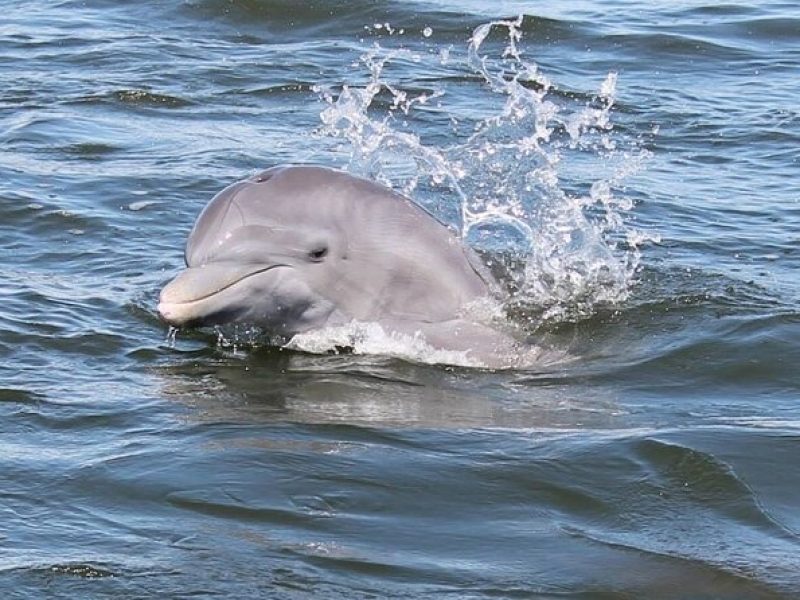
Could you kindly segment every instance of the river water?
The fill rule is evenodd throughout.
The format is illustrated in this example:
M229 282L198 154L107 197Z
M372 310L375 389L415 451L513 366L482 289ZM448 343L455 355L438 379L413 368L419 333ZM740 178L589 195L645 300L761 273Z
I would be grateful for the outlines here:
M800 12L793 2L612 1L536 2L205 0L126 2L2 2L0 43L0 594L4 598L797 598L800 591ZM408 344L351 333L352 353L266 348L251 331L181 332L171 341L154 311L158 291L182 266L183 243L198 212L218 190L269 165L287 162L327 164L382 181L408 194L456 230L494 264L509 291L504 317L533 341L569 358L554 364L495 371L447 364Z

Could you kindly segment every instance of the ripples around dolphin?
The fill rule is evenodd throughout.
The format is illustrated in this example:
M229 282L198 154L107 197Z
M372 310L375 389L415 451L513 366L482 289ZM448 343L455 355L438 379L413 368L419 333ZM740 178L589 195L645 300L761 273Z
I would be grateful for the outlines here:
M278 0L119 2L4 3L0 31L0 359L0 595L5 598L421 598L796 598L800 589L800 471L798 230L797 167L800 21L793 6L780 2L640 5L619 1L537 6L522 2L289 3ZM424 363L424 353L403 360L381 353L294 351L220 340L214 331L180 332L172 344L155 312L158 290L181 268L183 242L201 207L224 186L274 164L312 162L347 168L404 191L477 246L493 265L516 296L505 308L519 330L573 359L535 369L495 371Z

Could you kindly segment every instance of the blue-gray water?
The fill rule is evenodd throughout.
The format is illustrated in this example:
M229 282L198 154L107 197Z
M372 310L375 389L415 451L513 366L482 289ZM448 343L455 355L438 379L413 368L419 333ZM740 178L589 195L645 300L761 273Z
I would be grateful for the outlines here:
M800 594L800 47L800 10L794 2L499 2L316 2L213 0L124 2L2 2L0 23L0 595L4 598L747 598L797 598ZM492 92L467 59L469 38L479 25L523 14L522 56L556 86L548 97L565 111L589 104L609 72L618 73L610 133L618 163L637 163L615 193L634 202L608 236L636 228L646 237L627 298L608 303L598 297L541 322L532 335L574 358L554 369L497 372L430 365L377 355L318 355L258 348L218 346L213 333L181 333L172 348L153 310L158 290L181 265L184 237L201 207L222 187L270 164L301 161L346 166L359 142L321 130L321 116L345 85L364 88L371 75L360 56L406 49L379 76L396 90L446 94L405 114L376 103L374 119L415 131L421 146L442 150L464 142L454 123L470 125L503 113L506 96ZM582 195L608 157L602 147L577 148L564 141L558 187L572 198ZM470 173L473 192L485 178L519 175L509 161ZM495 28L480 50L499 58L508 40L502 28ZM436 204L436 187L418 186L419 197Z

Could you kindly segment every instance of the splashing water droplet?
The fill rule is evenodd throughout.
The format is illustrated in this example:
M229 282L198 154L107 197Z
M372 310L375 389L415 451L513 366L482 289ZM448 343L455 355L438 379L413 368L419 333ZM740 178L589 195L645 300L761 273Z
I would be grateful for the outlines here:
M165 340L169 348L174 348L176 344L177 336L179 329L171 326L168 329Z
M432 36L434 30L430 27L425 27L422 32L424 37L428 38Z
M229 343L223 332L223 328L217 325L214 328L217 335L217 347L226 347Z
M466 241L496 258L507 267L509 295L505 307L529 329L587 316L601 306L618 304L627 298L641 260L640 245L653 237L630 226L627 214L635 205L622 191L624 179L639 171L649 156L639 140L614 130L612 115L618 80L616 72L607 73L595 94L587 102L559 92L534 62L522 58L522 16L515 20L494 21L475 28L466 50L466 61L456 58L457 48L446 47L447 67L462 73L466 67L484 81L481 106L487 111L483 117L454 116L452 128L466 131L472 121L472 135L455 135L451 145L436 148L414 131L413 111L433 98L446 98L442 89L416 94L400 88L385 74L393 62L413 59L409 50L384 49L377 45L359 59L370 77L363 87L343 86L338 95L328 90L320 91L324 103L319 134L348 141L350 152L349 170L378 180L409 195L419 190L437 196L425 206L460 233ZM493 31L506 32L507 44L498 55L484 53L483 44ZM392 98L386 115L375 101L380 93ZM398 124L390 115L397 110L412 117ZM434 58L440 59L442 50L434 50Z

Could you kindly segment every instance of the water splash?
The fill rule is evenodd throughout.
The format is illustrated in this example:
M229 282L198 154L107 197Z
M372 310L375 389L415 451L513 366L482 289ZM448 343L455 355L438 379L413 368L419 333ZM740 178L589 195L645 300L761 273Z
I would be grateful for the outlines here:
M168 329L165 339L165 342L170 349L174 349L176 345L177 337L179 330L178 328L171 326Z
M303 333L294 336L286 346L289 349L318 354L345 348L354 354L390 356L407 360L429 364L443 364L457 366L482 368L487 366L467 352L437 349L429 345L421 334L407 335L394 332L387 332L377 323L362 323L354 321L346 325L326 328L322 330Z
M284 338L270 334L259 327L254 325L239 324L214 325L214 330L217 337L216 344L218 349L231 352L235 356L245 349L252 348L257 348L263 346L280 346L284 344L286 340Z
M563 352L532 345L515 344L504 348L497 348L488 354L477 348L463 351L442 349L432 346L420 330L412 334L384 330L378 322L360 322L355 320L346 324L302 333L294 336L284 347L315 354L345 351L357 355L383 355L424 364L433 364L499 370L518 368L547 368L568 363L572 359Z
M641 261L640 246L654 237L631 226L629 215L635 204L623 191L623 181L639 170L650 155L641 142L615 130L611 117L616 98L617 73L608 73L595 93L588 95L560 91L523 52L521 45L523 19L494 21L475 28L466 50L433 48L431 54L456 77L479 75L482 82L480 106L488 113L478 118L452 116L452 144L438 147L415 131L414 112L447 101L444 89L413 94L392 81L388 71L396 63L420 62L419 53L402 48L386 49L376 44L359 59L369 78L363 87L345 86L338 90L317 88L324 103L318 135L342 139L349 150L349 170L376 179L407 194L436 196L428 207L472 245L502 259L508 281L507 310L530 331L551 323L586 317L602 306L618 305L628 297ZM503 49L493 52L483 50L497 34L506 35Z

